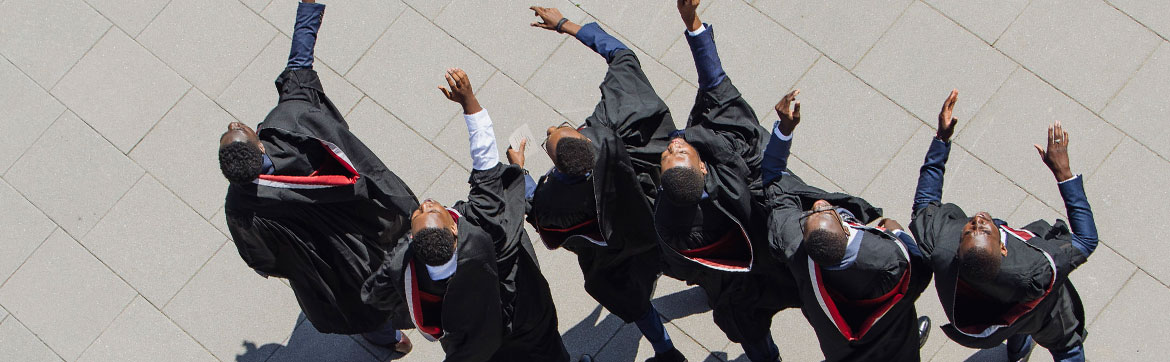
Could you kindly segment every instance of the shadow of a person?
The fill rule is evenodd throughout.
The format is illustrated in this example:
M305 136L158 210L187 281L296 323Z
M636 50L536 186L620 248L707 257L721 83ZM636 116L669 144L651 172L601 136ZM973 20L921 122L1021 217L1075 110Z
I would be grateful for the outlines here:
M361 336L355 336L321 333L301 314L293 332L285 344L269 343L259 347L252 341L243 341L245 352L236 356L236 362L298 362L302 361L323 362L379 362L403 357L389 349L372 345L364 341Z

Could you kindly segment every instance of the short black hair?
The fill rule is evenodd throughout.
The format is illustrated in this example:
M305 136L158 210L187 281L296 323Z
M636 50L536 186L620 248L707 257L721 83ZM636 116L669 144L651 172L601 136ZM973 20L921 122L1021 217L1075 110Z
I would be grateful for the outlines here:
M822 229L815 229L810 231L803 241L802 245L805 251L812 260L821 265L835 265L841 262L845 255L848 242L848 237L842 234Z
M661 180L662 190L664 195L668 199L677 204L686 205L692 205L697 203L701 200L704 187L704 177L699 171L689 167L681 166L677 166L669 169L662 173Z
M263 165L263 160L262 153L256 145L246 142L240 141L236 141L220 147L218 155L222 173L231 183L247 183L257 178L261 173Z
M557 144L555 151L556 157L555 166L559 172L572 176L584 176L591 172L594 167L595 162L592 147L585 139L570 137L560 138Z
M967 280L975 282L986 282L994 280L998 276L1003 257L993 250L981 247L972 247L959 254L959 275Z
M436 227L429 227L413 233L413 239L415 255L427 265L434 266L440 266L448 262L454 254L456 237L450 230Z

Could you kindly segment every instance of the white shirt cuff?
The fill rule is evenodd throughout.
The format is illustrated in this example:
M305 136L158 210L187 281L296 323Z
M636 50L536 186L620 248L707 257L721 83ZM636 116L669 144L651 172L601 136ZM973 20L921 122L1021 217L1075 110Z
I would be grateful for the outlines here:
M773 134L783 141L789 141L793 138L791 134L787 135L784 135L782 131L780 131L779 127L780 121L776 121L774 124L773 130Z
M693 32L689 30L687 30L687 34L692 37L698 36L707 30L707 25L703 24L701 28Z
M431 279L435 281L446 279L450 277L455 273L457 266L457 252L454 253L449 261L440 266L434 266L426 265L426 268Z
M1075 175L1069 179L1058 182L1058 184L1063 184L1070 181L1074 180L1080 177L1081 175L1077 174L1079 175Z
M469 115L464 115L465 122L468 130L469 135L470 151L474 170L485 170L494 167L500 162L499 153L496 142L492 121L486 109L484 109L479 112Z

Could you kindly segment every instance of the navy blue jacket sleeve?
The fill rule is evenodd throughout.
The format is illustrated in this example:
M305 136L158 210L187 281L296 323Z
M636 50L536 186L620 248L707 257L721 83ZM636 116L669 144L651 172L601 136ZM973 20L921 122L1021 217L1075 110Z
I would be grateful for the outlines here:
M524 175L525 193L525 200L532 200L537 185L535 181L526 171Z
M296 22L292 38L292 44L288 61L287 68L292 69L312 69L314 58L314 49L318 31L321 25L322 15L325 8L324 4L301 2L298 6L296 17Z
M779 121L775 121L770 139L764 151L763 158L761 165L761 172L762 180L765 185L781 176L787 168L787 163L790 153L792 139L792 135L783 135L779 128Z
M925 257L919 248L917 243L910 234L902 230L895 230L891 233L907 248L907 250L910 254L921 258Z
M912 210L916 211L934 202L941 200L945 165L948 159L951 145L949 142L943 142L937 138L933 138L923 165L920 169L920 174L914 198L914 202Z
M1084 191L1083 178L1079 175L1071 179L1059 183L1059 187L1066 209L1072 231L1071 240L1074 246L1087 257L1092 254L1098 244L1098 236L1093 214Z
M604 31L595 23L589 23L582 26L576 35L577 39L605 58L607 62L612 61L616 52L623 49L629 49L626 45Z
M689 31L685 32L685 36L692 53L698 74L699 90L706 90L711 89L720 84L727 77L721 65L721 63L714 40L713 29L710 25L703 23L704 29L699 35L692 36Z

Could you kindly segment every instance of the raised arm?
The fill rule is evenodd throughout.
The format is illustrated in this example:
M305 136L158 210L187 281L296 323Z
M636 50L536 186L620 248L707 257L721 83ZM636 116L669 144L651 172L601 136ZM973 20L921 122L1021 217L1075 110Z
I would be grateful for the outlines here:
M1043 148L1039 145L1034 145L1043 161L1048 167L1056 179L1064 202L1072 233L1071 241L1075 247L1083 253L1086 258L1093 253L1098 244L1098 235L1092 211L1085 194L1082 176L1071 173L1067 152L1067 148L1069 144L1069 135L1063 128L1059 120L1048 128L1047 147Z
M784 96L775 107L779 120L775 122L770 139L765 149L761 166L761 172L762 180L765 185L781 176L787 168L787 163L790 152L792 137L795 127L800 123L800 102L794 99L801 90L796 90Z
M701 0L677 0L677 5L680 15L687 29L685 37L691 50L698 73L699 89L704 90L713 89L727 77L722 67L714 40L713 31L709 25L702 23L697 14L697 9Z
M938 118L938 130L936 136L932 141L923 165L920 169L920 173L914 198L912 211L916 212L933 202L941 201L945 164L949 156L950 148L950 138L953 134L957 120L952 116L954 106L957 100L958 90L953 90L945 101Z
M314 0L302 0L297 9L296 20L292 38L292 44L287 65L287 69L312 69L314 58L314 49L318 31L321 25L325 4L316 4Z
M464 71L458 68L449 68L444 76L451 89L439 87L446 98L461 105L464 112L464 119L468 130L471 156L474 170L484 170L491 169L499 163L499 154L492 121L488 113L480 104L475 96L468 77Z
M588 23L583 26L572 22L563 16L558 9L533 6L529 8L534 11L536 16L540 17L541 21L532 23L531 26L571 35L604 57L608 63L612 61L619 50L628 49L626 45L604 31L595 23Z

